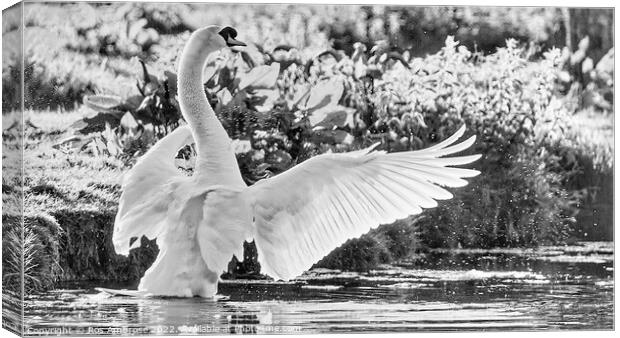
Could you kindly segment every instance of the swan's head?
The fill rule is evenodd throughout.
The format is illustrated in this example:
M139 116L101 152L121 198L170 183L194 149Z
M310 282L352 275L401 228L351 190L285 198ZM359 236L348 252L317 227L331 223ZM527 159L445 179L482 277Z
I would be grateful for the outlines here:
M201 28L193 32L190 37L183 50L180 65L180 75L195 72L203 67L210 55L214 54L227 47L242 46L247 46L242 42L236 40L237 33L236 30L230 27L223 27L214 25Z
M240 41L236 40L237 32L234 28L226 26L227 27L216 26L218 25L213 25L202 28L193 33L198 40L202 42L202 45L207 46L214 49L221 49L225 47L246 46L246 44Z

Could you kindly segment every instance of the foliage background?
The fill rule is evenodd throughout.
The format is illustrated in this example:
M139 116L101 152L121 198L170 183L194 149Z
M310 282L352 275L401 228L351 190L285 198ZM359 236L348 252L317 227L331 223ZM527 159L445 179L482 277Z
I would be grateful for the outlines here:
M483 172L465 188L454 191L455 198L421 215L380 227L361 238L349 241L316 265L349 270L364 270L440 247L533 246L587 239L604 240L612 239L613 99L613 11L603 9L435 7L166 4L60 4L26 3L22 22L15 9L3 12L3 239L4 268L3 283L13 286L21 257L10 254L28 247L28 288L41 289L62 281L104 279L114 282L135 283L157 254L156 242L142 238L142 247L125 257L114 254L111 237L121 175L157 140L181 123L175 96L175 71L181 48L192 30L207 24L233 25L249 47L242 52L227 53L207 66L204 86L211 102L237 147L238 160L247 184L278 173L318 153L354 150L381 141L380 149L395 151L422 148L444 139L464 123L479 138L471 152L484 154L474 167ZM247 243L244 263L234 257L225 278L260 278L252 243ZM181 169L191 175L192 148L186 148L175 160ZM22 74L24 78L25 126L18 123ZM9 240L18 234L23 207L25 235L20 243ZM19 170L21 159L10 155L24 148L24 177ZM18 49L22 28L24 35L24 55Z

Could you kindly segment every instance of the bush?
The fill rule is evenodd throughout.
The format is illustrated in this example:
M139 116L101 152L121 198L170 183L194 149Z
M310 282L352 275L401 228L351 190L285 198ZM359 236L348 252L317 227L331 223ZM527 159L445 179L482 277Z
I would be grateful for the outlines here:
M439 128L462 119L481 137L474 150L485 155L479 164L482 175L472 180L471 188L456 191L456 197L436 210L431 210L427 222L421 223L421 233L432 232L434 236L424 236L425 243L431 246L473 246L477 247L527 245L536 245L552 242L560 242L566 240L579 195L569 192L563 185L569 173L554 170L556 157L550 156L555 149L546 143L550 132L556 133L567 126L561 115L567 113L561 109L557 111L550 105L554 91L560 51L554 50L546 53L544 59L538 62L528 62L524 49L509 40L506 47L471 64L466 49L448 45L438 56L445 59L443 67L447 73L453 73L458 82L441 85L436 90L440 95L430 95L438 110L439 119L433 119Z

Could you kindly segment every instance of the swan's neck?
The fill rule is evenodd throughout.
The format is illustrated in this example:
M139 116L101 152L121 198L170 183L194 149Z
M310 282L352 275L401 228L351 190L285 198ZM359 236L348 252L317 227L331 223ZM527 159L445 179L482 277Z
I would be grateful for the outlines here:
M200 148L207 149L206 144L212 144L219 136L228 139L228 137L208 102L205 94L202 76L205 63L208 56L212 53L218 51L204 43L197 43L201 40L191 39L186 46L181 59L178 80L179 99L183 116L190 126L197 145Z
M205 63L208 56L218 50L209 45L209 40L198 39L193 35L184 50L181 59L178 78L179 101L182 113L191 128L196 144L198 156L196 166L196 174L213 177L220 173L222 164L236 165L235 158L231 151L231 141L212 108L209 104L205 94L202 76Z

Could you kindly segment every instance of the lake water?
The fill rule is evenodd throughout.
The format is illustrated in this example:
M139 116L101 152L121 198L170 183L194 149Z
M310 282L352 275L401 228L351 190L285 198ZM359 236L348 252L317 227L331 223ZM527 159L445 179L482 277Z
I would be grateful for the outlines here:
M79 285L68 289L56 290L29 297L25 311L26 334L99 335L163 334L282 333L376 332L506 330L613 329L613 243L591 242L572 246L546 247L535 250L463 250L435 251L414 259L365 273L342 272L330 270L315 270L290 283L267 281L222 281L219 293L224 297L216 301L203 299L113 297L95 290L93 285Z

